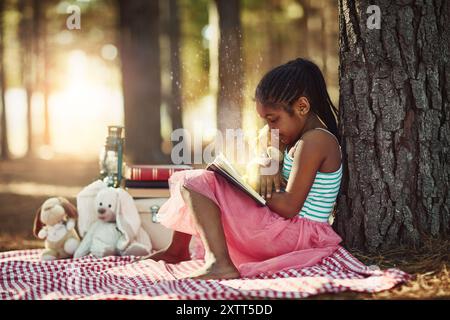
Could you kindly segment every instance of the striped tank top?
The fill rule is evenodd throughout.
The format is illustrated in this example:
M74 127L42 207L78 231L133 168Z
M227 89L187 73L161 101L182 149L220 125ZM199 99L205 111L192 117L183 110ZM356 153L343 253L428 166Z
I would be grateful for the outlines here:
M330 216L333 211L337 196L339 191L342 175L342 162L338 171L327 173L317 171L316 176L309 192L303 206L298 215L305 218L320 222L328 222ZM281 173L283 178L287 181L290 174L293 162L293 158L289 155L287 150L285 150L284 155L282 171ZM321 128L316 128L327 132L331 134L329 131ZM297 142L295 146L299 143Z

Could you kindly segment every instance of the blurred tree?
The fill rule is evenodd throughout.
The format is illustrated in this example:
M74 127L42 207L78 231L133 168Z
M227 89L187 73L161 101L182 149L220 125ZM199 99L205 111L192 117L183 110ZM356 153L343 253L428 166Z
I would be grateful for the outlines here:
M18 11L20 12L19 33L21 64L21 80L25 89L27 112L27 156L33 155L34 151L33 126L32 115L32 106L31 102L33 91L33 81L34 77L33 58L34 49L33 43L35 43L33 39L34 32L33 31L33 6L35 3L30 3L30 1L24 0L18 0Z
M120 47L122 67L123 82L125 130L126 136L126 150L127 160L133 163L145 163L152 164L169 162L169 158L162 153L161 146L162 142L160 109L161 103L161 74L159 36L159 9L158 0L118 0L119 9L120 31L121 43Z
M218 15L217 8L215 1L209 1L208 6L208 16L209 38L208 48L209 58L209 91L212 96L217 100L219 83L219 19Z
M381 28L376 29L376 11L368 11L371 1L339 0L340 22L340 125L346 168L336 218L336 228L348 246L364 248L373 251L397 247L401 245L413 246L423 244L428 236L448 238L450 229L450 67L450 34L447 29L450 18L450 1L407 2L397 3L387 0L377 1L380 11Z
M305 57L306 59L309 55L308 46L308 35L307 20L310 13L309 4L309 0L296 0L296 1L301 7L303 11L303 16L298 19L297 20L297 25L298 31L300 36L298 42L297 40L297 45L300 58L301 57Z
M219 79L217 103L217 118L218 124L217 128L224 134L226 128L241 128L242 124L242 101L243 75L241 45L242 30L240 20L240 0L216 0L219 22Z
M327 59L328 54L327 49L327 42L326 25L328 16L329 8L326 3L326 0L322 2L322 6L320 12L320 24L321 52L321 63L322 67L321 70L326 80L328 72Z
M171 85L171 93L169 103L169 112L172 123L172 130L178 129L183 127L182 120L182 110L181 87L181 74L180 51L180 28L179 5L177 0L168 0L169 12L169 24L168 29L170 45L170 63Z
M47 23L46 14L47 6L54 0L32 0L32 43L31 52L27 53L31 56L31 65L27 66L33 69L31 84L31 95L37 91L41 92L43 96L44 119L43 124L43 143L46 145L50 145L51 141L50 134L50 120L48 106L49 89L48 74L48 63L49 59L48 55L47 30ZM35 148L40 142L36 141L30 141L30 145L34 144ZM31 122L29 125L32 129L33 125ZM33 148L29 148L29 152L32 152ZM29 98L29 93L26 94Z
M48 75L49 71L49 63L47 18L46 13L47 9L47 5L49 5L49 0L33 0L34 14L34 23L36 58L38 65L36 75L36 87L42 92L43 96L44 117L43 140L44 145L51 145L50 128L50 122L48 102L49 94L49 79Z
M211 46L205 42L204 33L205 28L208 24L208 4L215 1L201 0L178 0L178 4L180 19L180 36L182 41L180 42L182 90L181 91L184 111L195 109L200 99L209 94L209 50Z
M268 39L268 55L269 65L270 69L275 67L283 63L283 47L284 49L282 34L286 30L281 30L274 22L274 16L282 16L281 0L271 0L267 2L267 7L265 11L266 18L265 21Z
M0 128L1 126L0 139L0 156L2 160L7 160L10 156L9 151L7 129L6 111L5 96L5 91L6 87L5 82L4 47L4 19L3 21L5 6L5 0L0 0L0 93L1 113Z

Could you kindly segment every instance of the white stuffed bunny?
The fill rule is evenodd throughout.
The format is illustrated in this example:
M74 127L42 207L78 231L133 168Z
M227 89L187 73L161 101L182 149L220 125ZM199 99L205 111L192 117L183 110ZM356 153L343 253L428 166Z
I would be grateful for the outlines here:
M42 205L37 212L34 223L34 231L35 236L41 239L45 239L45 249L40 258L45 261L72 257L80 242L75 227L77 216L77 209L67 199L60 197L54 197L46 200Z
M78 258L90 253L97 257L102 257L112 255L134 255L138 256L150 254L152 248L150 240L148 236L142 228L139 214L132 198L127 192L119 188L106 188L100 188L94 200L97 219L88 228L86 233L80 229L81 224L79 224L80 234L85 234L79 247L75 253L73 258ZM80 222L84 219L92 221L89 217L92 213L90 212L79 212ZM89 208L89 206L82 206L84 209ZM87 228L86 223L82 227Z

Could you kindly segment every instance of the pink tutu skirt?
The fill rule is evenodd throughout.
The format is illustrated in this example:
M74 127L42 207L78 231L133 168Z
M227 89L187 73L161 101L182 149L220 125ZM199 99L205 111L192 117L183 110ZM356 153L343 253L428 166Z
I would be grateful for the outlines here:
M337 248L342 239L334 231L328 223L317 222L297 216L291 219L284 218L272 211L266 206L259 206L254 200L231 184L218 174L202 169L175 172L169 179L170 197L159 210L159 215L161 224L173 230L193 235L199 236L198 229L181 194L181 186L199 193L210 199L219 207L226 240L231 260L238 269L242 277L249 277L264 273L272 273L291 268L300 268L313 265L334 252Z

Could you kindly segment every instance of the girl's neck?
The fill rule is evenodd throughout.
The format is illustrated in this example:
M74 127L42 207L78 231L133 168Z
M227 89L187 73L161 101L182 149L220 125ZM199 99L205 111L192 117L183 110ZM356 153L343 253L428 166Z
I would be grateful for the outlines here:
M308 131L316 128L320 128L327 129L326 125L313 113L311 113L309 117L307 119L305 125L299 134L297 138L290 146L287 146L290 148L295 145L296 142Z

